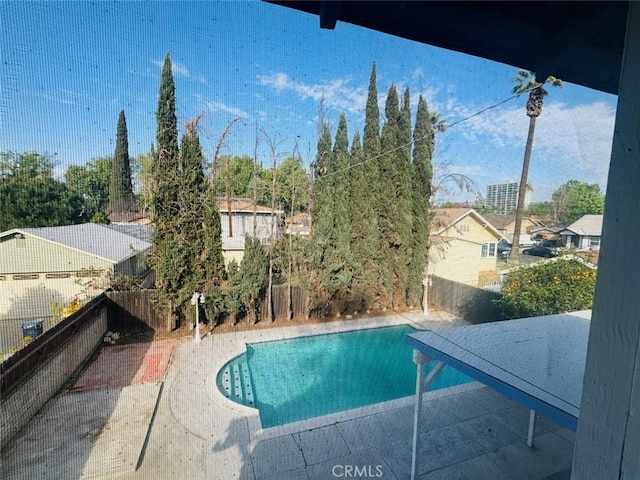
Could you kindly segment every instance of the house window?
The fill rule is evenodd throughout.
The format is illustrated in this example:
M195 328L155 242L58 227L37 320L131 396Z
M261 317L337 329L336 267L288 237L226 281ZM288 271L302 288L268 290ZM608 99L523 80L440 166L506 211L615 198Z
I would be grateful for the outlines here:
M592 248L598 248L600 245L600 237L590 237L589 240L589 247Z
M482 245L481 256L483 258L491 257L495 257L496 256L496 252L497 244L493 242L489 243L487 243Z
M458 225L458 228L459 232L464 233L468 233L469 231L469 224L465 223L462 223Z

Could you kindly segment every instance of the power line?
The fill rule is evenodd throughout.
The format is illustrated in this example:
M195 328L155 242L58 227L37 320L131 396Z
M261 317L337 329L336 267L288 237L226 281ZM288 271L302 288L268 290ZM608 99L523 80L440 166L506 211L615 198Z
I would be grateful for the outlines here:
M430 138L430 136L420 137L409 142L398 146L391 150L386 150L386 151L357 163L332 172L329 172L315 179L315 181L319 181L323 179L349 170L353 168L361 166L367 163L378 159L386 155L411 146L415 141L426 140ZM534 88L534 85L520 93L515 94L499 102L485 108L479 111L461 119L450 124L448 127L449 128L459 125L467 121L488 111L498 107L518 97Z

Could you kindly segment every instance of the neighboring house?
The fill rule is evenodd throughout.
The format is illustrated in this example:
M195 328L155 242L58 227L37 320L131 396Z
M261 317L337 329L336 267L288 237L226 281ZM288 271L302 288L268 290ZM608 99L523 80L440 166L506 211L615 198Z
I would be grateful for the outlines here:
M4 351L21 340L21 325L34 320L44 320L47 328L55 311L75 298L85 299L99 293L106 285L108 275L112 273L143 277L149 272L147 257L151 249L151 242L117 231L117 227L89 223L78 225L37 228L19 228L0 233L0 349Z
M286 219L286 225L287 225L285 233L288 235L295 235L306 238L310 236L311 230L310 232L311 227L310 214L302 212L292 216Z
M576 247L579 251L594 250L599 250L602 231L603 215L585 215L574 223L568 226L563 230L559 232L563 245L568 247L572 246Z
M431 226L428 274L472 285L477 285L485 279L496 276L497 264L497 243L506 238L482 216L473 209L437 209L433 210L433 216Z
M152 244L153 232L153 227L147 224L127 223L112 223L105 226L119 232L139 239Z
M505 237L511 242L515 228L515 215L486 214L482 216ZM532 235L535 230L545 227L541 222L530 217L523 217L521 225L521 233Z
M252 199L237 197L231 197L230 208L226 197L217 197L216 202L220 214L222 247L225 264L229 264L233 259L240 263L244 255L245 235L254 236L254 209L255 211L255 236L259 238L264 246L268 245L272 232L271 224L273 223L273 237L277 239L282 231L284 211L276 209L273 213L273 222L271 208L258 205L254 206ZM144 227L151 223L149 215L142 215L129 223L124 223L119 225L130 225L137 224ZM229 210L231 210L231 227L229 223Z
M255 214L255 236L260 239L264 246L268 245L271 237L277 240L284 222L284 211L276 209L272 214L271 208L253 204L251 199L236 197L231 198L230 207L226 198L218 197L217 203L221 218L223 253L226 265L233 259L240 263L244 254L244 239L246 235L254 236L254 212ZM231 213L231 229L229 225L229 209Z

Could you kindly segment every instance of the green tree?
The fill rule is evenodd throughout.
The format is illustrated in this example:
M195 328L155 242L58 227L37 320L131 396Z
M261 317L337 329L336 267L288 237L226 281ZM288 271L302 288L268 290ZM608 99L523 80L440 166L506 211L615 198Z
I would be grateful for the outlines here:
M559 259L520 267L510 273L503 285L501 298L497 301L503 316L508 319L547 315L563 313L591 308L595 289L596 271L577 259Z
M375 61L371 69L365 112L365 119L362 143L362 166L363 172L359 182L358 191L366 184L366 191L359 191L358 195L362 196L361 204L368 203L374 211L370 218L372 223L367 230L372 236L368 246L363 245L362 253L369 252L371 247L376 249L375 253L370 257L375 267L367 277L373 281L364 289L371 291L371 295L376 301L386 305L389 300L392 287L392 272L387 261L380 228L380 220L385 207L382 193L384 189L380 173L380 114L378 104L377 81L377 71ZM367 221L365 216L363 212L363 221Z
M149 212L153 201L153 165L157 162L155 148L152 143L150 150L146 153L142 153L136 156L131 159L131 166L132 178L134 189L134 194L137 198L137 202L143 212Z
M213 165L214 173L214 185L216 193L221 196L226 195L226 181L228 175L230 179L231 195L241 197L252 197L252 184L254 168L253 159L247 155L241 156L222 156L216 161L216 165Z
M408 202L409 196L407 187L411 181L406 162L406 145L399 143L406 135L405 126L400 123L401 115L398 96L395 86L391 85L387 97L385 107L385 122L382 129L381 138L381 151L379 165L380 178L385 183L385 188L381 189L381 206L378 220L383 240L383 249L386 253L385 259L389 269L393 274L393 284L391 300L391 306L399 306L404 304L406 300L406 289L407 283L406 274L408 266L408 250L411 234L411 224L410 217L412 209Z
M526 106L526 113L529 118L529 126L523 162L521 177L519 186L512 249L510 256L511 262L517 263L519 256L519 243L524 206L524 202L528 179L528 173L537 117L539 117L542 111L544 99L548 92L544 88L545 83L555 87L562 87L564 82L550 75L543 83L538 81L534 73L524 70L519 70L517 76L513 79L516 84L512 90L514 94L519 95L529 92L529 96Z
M559 224L566 226L576 221L586 214L602 214L604 209L604 198L598 184L589 184L575 180L570 180L554 191L552 195L552 203L557 209L556 211Z
M82 198L84 210L84 216L90 218L99 213L106 213L109 201L109 186L111 175L113 161L112 157L99 157L90 160L84 165L69 165L65 171L64 180L66 185L70 192Z
M346 116L342 113L339 120L332 155L332 161L327 172L332 176L332 189L330 193L333 198L333 227L330 233L330 248L325 254L328 261L324 263L325 269L325 277L332 293L348 298L352 273L350 246L351 228L350 221L350 165Z
M318 141L316 158L314 166L314 177L313 188L311 193L312 203L311 215L312 219L312 225L311 238L313 247L311 251L312 255L312 270L317 273L309 280L309 288L313 306L318 306L327 300L330 295L326 287L326 281L323 277L324 268L331 247L330 240L333 228L333 205L332 184L333 178L330 173L332 164L332 146L331 133L327 122L321 122L321 134Z
M313 201L313 208L311 213L313 218L313 230L312 234L320 241L328 237L333 224L333 210L331 190L332 186L332 177L328 173L332 160L332 146L331 133L328 124L324 123L322 126L322 132L318 141L314 177L314 184L312 193Z
M411 108L410 103L410 91L408 86L404 92L398 119L398 137L397 164L396 168L398 177L396 192L399 216L398 220L402 237L402 243L398 252L399 264L395 275L398 283L397 290L400 302L405 303L413 296L411 303L417 300L414 295L410 295L417 292L421 287L421 279L412 274L412 270L416 267L411 264L414 244L413 225L413 202L414 174L411 164L412 142Z
M260 239L249 236L245 236L245 245L244 256L239 268L239 282L237 289L241 300L246 309L248 319L255 324L259 321L260 310L259 309L260 302L264 296L267 285L268 275L268 261L266 253L261 243Z
M97 212L89 219L90 223L105 224L110 224L111 222L108 216L103 212Z
M353 274L351 289L351 297L354 310L361 311L372 307L381 289L381 284L379 272L380 239L371 179L369 175L368 163L372 162L365 163L359 133L355 132L351 146L351 186L349 202L350 206L351 240L350 248L353 261Z
M175 111L175 86L172 73L170 57L168 53L165 57L161 76L158 100L158 107L156 112L157 128L156 134L157 152L153 169L153 191L152 216L154 227L152 261L156 276L156 301L168 308L169 315L175 315L178 304L178 293L182 287L187 270L184 264L183 247L175 223L180 212L179 197L180 185L178 174L179 153L177 123Z
M413 236L411 262L409 268L409 296L412 301L419 303L422 290L422 279L426 273L429 243L429 220L431 203L433 172L431 160L434 146L433 139L432 116L429 111L426 100L420 94L418 103L415 128L413 134L413 141L414 145L412 166L413 170L413 182L412 209L413 215L412 232Z
M64 183L53 178L54 163L46 156L33 152L18 154L11 152L2 152L0 156L0 231L21 227L38 227L64 225L89 221L82 213L82 199L68 189Z
M533 215L543 218L551 220L553 216L552 206L550 202L546 201L542 202L534 202L530 203L525 213L530 216ZM491 213L490 211L486 213Z
M174 221L174 228L181 241L182 247L181 252L186 270L179 301L184 306L190 305L190 298L194 292L202 292L205 282L205 270L202 260L202 253L204 249L204 240L202 220L202 210L206 188L203 169L203 156L195 122L191 122L186 125L186 130L182 138L179 163L179 178L180 182L179 201L180 210Z
M129 155L128 148L128 135L125 114L123 109L119 115L117 126L116 144L109 187L109 213L122 213L133 212L137 210L133 193Z
M293 210L300 211L306 211L309 206L309 180L302 164L302 158L295 156L285 158L278 166L278 175L276 178L276 189L277 193L276 204L285 211L287 215L294 213Z

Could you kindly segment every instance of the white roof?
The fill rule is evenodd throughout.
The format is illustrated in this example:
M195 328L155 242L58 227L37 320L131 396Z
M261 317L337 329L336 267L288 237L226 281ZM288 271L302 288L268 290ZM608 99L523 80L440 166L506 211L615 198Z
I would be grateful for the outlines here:
M584 215L584 216L572 224L566 227L565 231L568 230L580 236L601 236L603 219L603 215Z
M120 262L135 255L141 251L149 250L152 246L150 243L130 235L125 234L103 225L91 223L84 224L50 227L14 229L0 234L1 237L14 233L21 233L39 238L86 253L116 263Z

